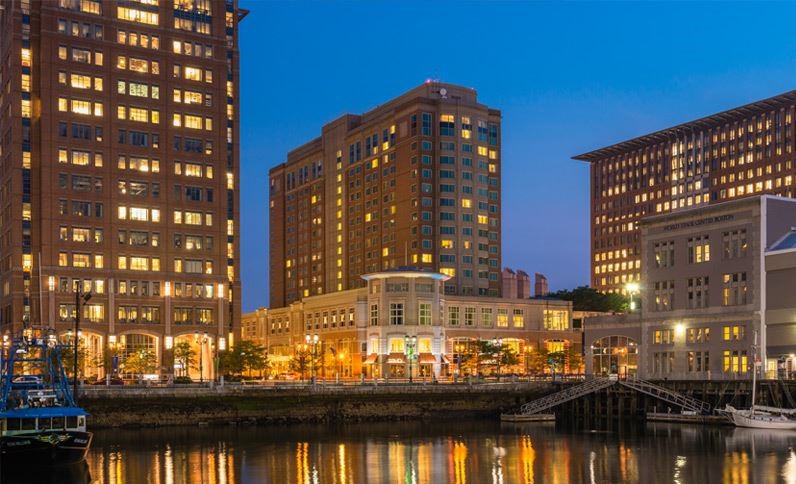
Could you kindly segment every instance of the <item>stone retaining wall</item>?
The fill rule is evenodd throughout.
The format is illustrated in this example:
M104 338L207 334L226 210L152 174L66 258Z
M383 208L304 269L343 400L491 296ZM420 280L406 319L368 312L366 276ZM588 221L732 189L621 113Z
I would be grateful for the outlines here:
M502 411L515 408L526 402L553 392L558 386L548 382L518 384L468 385L325 386L285 387L266 388L251 386L226 386L222 388L183 388L109 387L81 389L80 404L90 412L90 427L190 425L245 422L258 423L281 422L306 422L468 418L498 415Z

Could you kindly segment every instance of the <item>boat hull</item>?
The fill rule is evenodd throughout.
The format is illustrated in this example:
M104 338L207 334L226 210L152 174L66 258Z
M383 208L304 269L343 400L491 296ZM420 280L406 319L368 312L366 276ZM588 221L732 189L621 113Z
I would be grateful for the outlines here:
M0 440L0 461L3 466L44 465L53 465L70 464L83 461L91 444L93 434L89 432L71 431L51 432L23 434L11 436L3 436Z
M736 412L730 414L733 422L737 427L779 430L796 430L796 421L785 418L781 418L765 416L758 416L752 417Z

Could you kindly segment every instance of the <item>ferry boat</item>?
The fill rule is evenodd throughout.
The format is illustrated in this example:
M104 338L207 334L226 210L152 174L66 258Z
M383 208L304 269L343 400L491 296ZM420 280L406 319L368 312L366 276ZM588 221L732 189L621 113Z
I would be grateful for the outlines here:
M16 338L0 347L0 415L0 466L5 468L29 465L49 465L68 464L83 461L90 446L93 434L86 430L87 412L76 405L61 359L61 350L65 347L57 341L54 332L34 334L29 328L24 335Z

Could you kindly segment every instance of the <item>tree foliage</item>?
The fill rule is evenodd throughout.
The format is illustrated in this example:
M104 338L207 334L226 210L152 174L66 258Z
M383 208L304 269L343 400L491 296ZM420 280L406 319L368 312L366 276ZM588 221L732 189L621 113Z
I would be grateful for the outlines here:
M311 347L304 345L299 345L296 349L294 354L290 362L290 369L300 375L302 380L306 379L316 370L317 370L319 358L317 354L313 354L313 351Z
M74 366L75 360L74 356L75 352L73 343L62 346L60 352L61 359L67 376L72 377L74 376ZM88 356L88 352L85 343L81 340L78 344L78 376L81 378L86 360Z
M227 350L219 354L219 363L220 371L225 374L234 375L240 375L245 372L250 376L252 371L265 371L269 366L266 352L263 346L251 341L244 340Z
M173 354L174 364L179 363L180 367L181 367L179 376L187 376L188 370L195 367L197 354L190 342L186 341L180 341L174 345Z
M563 289L549 294L550 297L573 302L573 310L580 311L621 312L627 311L629 307L629 298L620 294L614 293L602 293L588 286L580 286L572 290Z
M529 371L536 374L549 373L583 373L583 358L580 352L573 346L570 346L561 351L551 352L545 348L540 348L530 353L529 367Z
M157 357L154 352L142 349L141 350L135 351L129 354L124 361L124 372L141 375L150 373L154 373L157 369Z

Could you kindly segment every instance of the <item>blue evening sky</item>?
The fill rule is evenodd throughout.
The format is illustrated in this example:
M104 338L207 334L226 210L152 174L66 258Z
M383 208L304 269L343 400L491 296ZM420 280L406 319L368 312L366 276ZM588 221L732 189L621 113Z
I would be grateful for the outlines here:
M285 160L287 151L319 135L323 124L347 112L361 113L432 78L477 89L480 101L503 112L502 148L503 265L546 274L553 290L589 283L589 185L587 164L571 160L570 156L796 88L796 3L626 3L416 2L282 2L239 0L241 7L252 10L240 26L241 74L241 198L243 311L268 305L268 169Z

